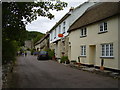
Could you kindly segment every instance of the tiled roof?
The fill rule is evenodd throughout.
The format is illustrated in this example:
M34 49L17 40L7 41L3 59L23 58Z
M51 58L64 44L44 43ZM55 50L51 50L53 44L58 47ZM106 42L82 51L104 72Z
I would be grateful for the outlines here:
M47 33L47 34L40 39L40 40L35 43L35 45L38 45L39 44L48 37L49 37L49 33Z

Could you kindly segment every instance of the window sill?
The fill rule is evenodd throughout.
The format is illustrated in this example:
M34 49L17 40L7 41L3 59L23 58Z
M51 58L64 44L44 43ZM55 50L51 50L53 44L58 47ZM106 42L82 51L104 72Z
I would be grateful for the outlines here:
M83 55L79 56L80 57L86 58L86 56L81 56Z
M100 32L97 33L100 34L108 32L109 31L102 31Z
M114 59L114 57L108 57L110 56L106 57L108 56L102 56L99 58L106 59Z
M80 38L87 37L87 35L83 36L80 36Z
M65 34L65 32L61 33L64 34Z

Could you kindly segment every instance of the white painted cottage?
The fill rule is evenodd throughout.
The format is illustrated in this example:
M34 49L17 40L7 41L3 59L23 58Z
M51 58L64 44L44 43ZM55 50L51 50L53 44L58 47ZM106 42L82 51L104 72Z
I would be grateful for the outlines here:
M50 48L55 50L56 59L57 58L61 58L62 55L68 56L69 57L70 56L69 49L69 37L67 32L69 28L79 17L83 15L83 14L87 9L97 3L93 2L84 2L84 3L80 5L74 9L75 8L71 8L68 13L65 13L67 14L55 24L49 32L50 32ZM57 36L59 35L57 34L63 34L63 37L62 38Z

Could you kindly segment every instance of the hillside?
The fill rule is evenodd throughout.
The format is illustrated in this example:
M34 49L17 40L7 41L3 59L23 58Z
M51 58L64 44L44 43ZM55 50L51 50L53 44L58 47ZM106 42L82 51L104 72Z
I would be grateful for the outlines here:
M42 38L45 34L35 31L27 31L27 35L26 40L30 40L33 39L34 43L35 43Z

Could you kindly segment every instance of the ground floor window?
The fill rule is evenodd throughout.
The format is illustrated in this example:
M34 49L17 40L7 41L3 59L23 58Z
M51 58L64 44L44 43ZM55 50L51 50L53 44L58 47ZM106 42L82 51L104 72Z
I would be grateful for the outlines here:
M86 56L86 46L84 45L85 46L81 46L81 56Z
M102 57L113 57L113 43L109 43L111 44L103 44L101 45L102 49Z

